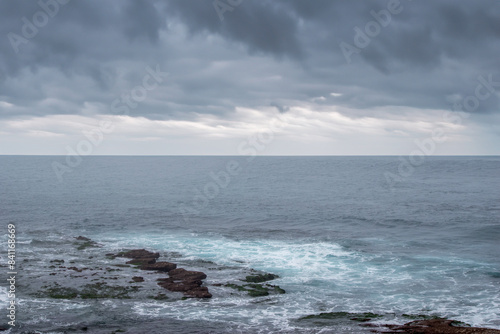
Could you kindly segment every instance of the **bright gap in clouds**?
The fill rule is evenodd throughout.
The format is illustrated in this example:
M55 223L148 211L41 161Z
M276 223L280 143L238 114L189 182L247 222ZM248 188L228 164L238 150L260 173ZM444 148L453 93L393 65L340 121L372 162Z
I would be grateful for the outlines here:
M458 145L463 148L478 149L470 144L471 140L470 133L463 125L443 121L435 116L448 112L439 110L416 111L409 108L398 108L398 116L388 113L386 118L362 117L349 117L329 106L304 105L290 108L283 114L272 107L258 109L237 108L231 118L223 118L208 114L193 114L190 120L153 120L143 117L108 115L81 116L77 115L54 115L16 120L1 120L0 137L4 143L12 143L1 147L1 154L30 154L30 143L36 140L39 154L63 155L76 148L79 142L95 140L91 154L102 155L114 154L133 155L237 155L246 153L239 146L243 142L253 138L259 155L337 155L408 154L416 148L414 138L430 138L435 129L442 128L448 140L437 147L436 154L446 154L446 149ZM103 121L106 125L106 132L100 128ZM22 147L13 151L8 147ZM97 133L102 133L101 139Z

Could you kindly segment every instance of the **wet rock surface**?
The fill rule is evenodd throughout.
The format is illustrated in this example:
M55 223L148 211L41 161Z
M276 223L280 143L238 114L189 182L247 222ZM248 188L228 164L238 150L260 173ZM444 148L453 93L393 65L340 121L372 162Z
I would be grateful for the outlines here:
M399 333L422 334L500 334L500 330L491 329L475 327L464 327L465 324L455 320L443 319L428 319L426 320L418 320L407 323L401 326L395 325L384 325L391 330L389 331L383 331L380 333Z
M118 254L114 255L114 257L122 257L136 259L142 259L151 258L156 259L160 257L160 255L157 251L156 253L148 251L144 249L134 249L136 250L131 250L118 253Z
M172 270L176 269L177 265L173 263L161 261L162 262L158 262L151 264L144 264L139 268L142 270L154 270L162 272L169 272Z
M383 324L383 321L390 318L394 318L395 314L378 314L369 312L361 313L339 312L325 312L323 313L307 315L297 319L297 323L307 323L316 326L330 326L333 324L349 324L349 322L358 322L360 327L369 328L371 333L392 334L400 333L417 334L500 334L500 330L484 328L474 327L460 321L442 318L433 315L415 314L417 315L407 314L400 314L399 318L419 318L419 320L414 320L403 325L387 324ZM379 323L372 323L375 319Z
M170 291L183 292L186 297L199 298L210 298L213 296L209 292L207 287L202 287L203 281L201 281L207 277L205 273L196 271L189 271L182 268L178 268L168 272L169 278L159 279L158 285Z
M182 268L178 268L176 263L164 261L158 261L160 253L142 249L125 250L118 253L112 253L100 254L98 248L103 246L84 236L74 237L73 245L81 256L80 260L74 256L70 258L60 254L58 258L49 261L47 268L52 272L47 273L49 279L40 284L32 295L38 298L67 299L145 299L173 302L182 300L186 298L208 298L212 297L207 287L203 286L203 281L208 276L204 273L199 271L190 271ZM165 288L170 292L164 294Z

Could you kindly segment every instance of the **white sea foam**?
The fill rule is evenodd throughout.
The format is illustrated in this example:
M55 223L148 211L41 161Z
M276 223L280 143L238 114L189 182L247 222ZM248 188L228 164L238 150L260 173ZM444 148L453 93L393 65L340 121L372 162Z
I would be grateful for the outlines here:
M256 305L253 300L244 296L214 297L209 303L193 301L181 303L139 303L134 306L134 311L141 315L173 317L182 320L207 320L216 319L229 322L238 320L250 325L272 323L280 328L291 327L290 321L311 313L335 311L393 313L432 313L447 316L476 325L500 326L492 322L499 317L494 306L500 304L500 297L497 287L486 285L462 274L475 263L455 259L431 258L409 258L364 253L344 249L339 244L324 242L301 242L278 240L236 240L215 235L203 236L193 234L169 235L112 236L106 239L106 244L114 248L142 247L162 252L173 251L183 254L182 260L204 259L225 265L256 269L280 275L280 279L273 281L286 290L288 294L271 297L277 299L277 304L267 303ZM483 296L469 287L475 284L482 284L480 291L487 294Z

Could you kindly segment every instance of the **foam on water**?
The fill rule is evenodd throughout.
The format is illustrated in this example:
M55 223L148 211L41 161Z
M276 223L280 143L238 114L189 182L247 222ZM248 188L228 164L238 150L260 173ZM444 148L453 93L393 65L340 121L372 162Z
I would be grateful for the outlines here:
M0 286L0 302L2 306L2 309L6 308L10 300L8 297L8 288L6 287Z
M138 303L133 309L139 314L153 316L167 315L182 320L206 320L215 319L231 321L234 316L248 325L271 321L281 328L289 327L291 320L308 314L329 311L396 313L430 313L448 316L477 325L500 326L493 321L498 318L498 306L500 299L498 284L484 280L480 273L489 265L455 258L397 256L384 254L371 254L345 249L336 243L283 240L236 240L214 234L208 235L189 234L141 235L102 235L99 241L113 249L138 247L152 249L162 252L174 251L183 255L176 260L194 260L201 259L223 265L255 269L280 275L280 279L273 281L286 290L288 294L271 297L269 302L259 305L252 299L236 297L213 298L210 302L194 301L185 304L155 303Z

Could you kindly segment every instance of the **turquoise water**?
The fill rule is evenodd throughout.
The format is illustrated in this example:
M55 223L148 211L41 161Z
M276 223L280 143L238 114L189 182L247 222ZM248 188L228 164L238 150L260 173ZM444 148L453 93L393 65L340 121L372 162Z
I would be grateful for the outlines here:
M19 275L24 281L19 288L21 305L20 321L24 329L58 333L83 323L104 331L113 324L124 324L136 332L207 333L242 332L361 333L364 329L355 324L335 323L319 325L297 321L301 316L323 312L373 312L385 315L379 323L403 323L402 313L430 314L453 318L478 326L500 328L500 157L430 157L410 175L390 187L385 177L385 172L398 173L398 157L260 157L250 160L246 157L86 157L59 181L51 165L54 161L64 163L64 157L0 157L1 218L5 223L14 222L17 228L19 257L26 260ZM72 238L79 235L88 236L102 245L101 253L139 247L158 251L185 267L207 272L206 283L214 297L204 301L161 302L144 299L87 301L79 300L61 301L35 297L31 281L48 275L45 265L56 256L80 257L71 245ZM256 298L228 292L228 288L211 285L241 279L251 268L280 275L274 283L287 290L287 294ZM237 162L238 172L230 174L227 165ZM98 251L91 249L84 254L94 256Z

